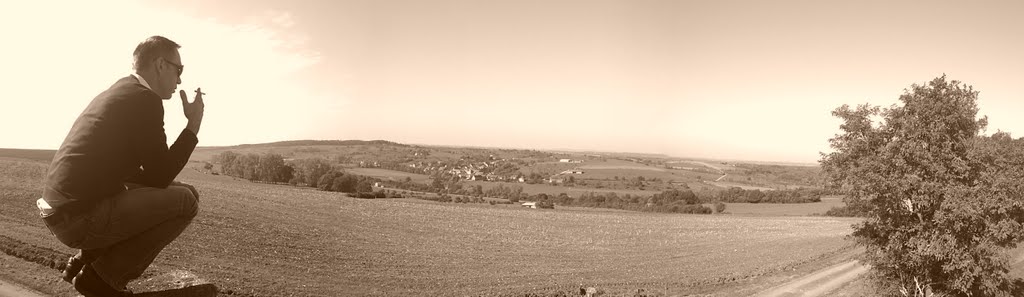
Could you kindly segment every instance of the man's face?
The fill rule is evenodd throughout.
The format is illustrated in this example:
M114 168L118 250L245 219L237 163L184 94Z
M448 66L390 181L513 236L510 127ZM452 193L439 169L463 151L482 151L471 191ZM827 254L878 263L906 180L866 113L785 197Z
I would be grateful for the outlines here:
M170 99L176 89L177 85L181 83L180 76L183 70L183 65L181 61L179 53L175 50L169 55L165 57L161 57L157 59L157 69L156 82L150 83L153 88L154 92L164 99Z

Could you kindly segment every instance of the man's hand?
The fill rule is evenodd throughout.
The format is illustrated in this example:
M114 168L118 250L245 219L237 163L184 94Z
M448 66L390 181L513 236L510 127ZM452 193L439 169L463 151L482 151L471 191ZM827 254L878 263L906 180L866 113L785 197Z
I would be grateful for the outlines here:
M196 135L198 135L204 113L204 101L203 103L201 88L197 88L195 98L193 102L189 103L186 94L184 90L180 90L179 94L181 98L184 114L188 121L186 128L192 131Z

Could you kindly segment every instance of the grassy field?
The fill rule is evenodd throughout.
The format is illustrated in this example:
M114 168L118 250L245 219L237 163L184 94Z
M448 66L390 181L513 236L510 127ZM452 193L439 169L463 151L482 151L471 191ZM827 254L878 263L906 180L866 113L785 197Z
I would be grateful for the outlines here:
M571 291L581 284L597 287L615 296L642 288L662 288L674 294L700 292L802 267L850 250L849 242L843 239L854 220L818 217L795 217L676 215L570 208L539 210L481 204L447 204L405 199L362 200L304 188L252 183L186 169L178 179L196 186L201 194L201 211L191 227L159 256L153 269L185 269L213 282L222 289L257 296L425 295L430 296L498 295ZM31 245L65 253L71 253L47 233L33 208L46 162L0 160L0 234Z
M754 186L746 184L733 182L725 182L705 181L706 184L708 184L723 188L739 187L739 188L747 190L758 190L765 191L772 190L774 189L766 187L760 186Z
M622 160L611 159L606 161L599 161L582 163L577 167L584 169L617 169L636 170L657 171L662 172L667 171L667 169L660 167L646 165Z
M648 180L656 178L666 181L687 182L685 183L696 182L703 180L714 180L722 175L719 174L705 173L686 170L655 168L657 167L638 168L636 167L603 167L583 168L584 174L578 176L578 178L589 179L597 179L612 180L616 177L623 179L634 179L641 176Z
M345 168L344 171L354 174L379 178L386 180L392 179L393 180L404 180L407 176L414 182L424 184L429 184L431 180L428 175L403 172L399 171L375 168Z

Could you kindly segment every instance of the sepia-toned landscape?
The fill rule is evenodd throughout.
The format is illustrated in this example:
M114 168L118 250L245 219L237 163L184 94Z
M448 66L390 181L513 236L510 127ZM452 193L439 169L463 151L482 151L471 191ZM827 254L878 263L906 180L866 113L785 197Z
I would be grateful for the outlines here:
M762 209L743 203L727 203L726 212L737 207L738 213L711 215L685 215L641 212L578 206L532 209L515 204L454 203L411 198L355 199L344 194L293 185L260 183L203 170L207 155L232 150L302 156L304 151L319 150L322 157L354 150L393 149L394 143L314 146L261 146L257 149L217 148L200 149L178 180L195 185L201 194L202 212L187 234L161 254L151 275L185 270L216 285L229 296L273 296L285 291L300 295L433 295L437 296L551 294L571 293L580 286L596 287L612 295L632 294L640 290L657 296L691 293L737 292L754 293L795 272L853 257L855 250L845 238L854 219L821 217L835 202L817 202L799 206L767 205ZM20 257L65 255L71 252L49 237L29 202L36 196L47 164L45 152L4 150L4 208L4 223L5 251L30 246L54 251ZM683 175L684 169L664 169L639 163L614 169L624 177L637 174ZM404 179L407 173L379 169L353 172L372 173L383 179ZM527 188L535 194L569 187ZM416 148L423 151L446 150L442 148Z
M552 209L530 209L502 198L483 196L485 201L501 201L506 203L457 203L430 200L439 193L393 190L416 198L358 199L343 193L284 183L274 184L219 174L220 168L206 166L224 152L288 156L291 162L304 158L338 159L348 155L348 163L331 163L344 171L369 175L384 181L424 178L409 173L377 168L346 167L373 160L381 154L355 154L359 151L415 151L436 156L448 152L508 154L502 150L407 146L384 142L355 142L343 145L268 145L198 149L178 180L194 185L201 192L201 213L186 234L162 253L146 279L133 284L135 291L172 288L174 275L191 277L191 283L214 283L223 296L277 296L283 293L305 296L391 295L465 296L558 296L575 294L579 287L593 287L610 296L755 295L837 264L856 259L860 251L848 238L850 226L861 219L822 216L828 209L843 205L839 199L828 195L819 202L777 204L765 203L727 203L724 212L715 214L675 214L597 207L557 205ZM47 151L3 150L3 249L12 256L40 264L58 265L71 251L51 238L33 210L49 156ZM592 184L609 175L627 179L645 175L669 177L665 187L690 188L674 181L688 181L709 168L666 169L661 159L650 157L620 162L618 166L593 166L612 171L589 177L587 173L576 175ZM772 188L786 188L780 180L798 181L801 172L815 172L814 167L723 163L705 160L690 162L719 164L718 169L741 178L733 183ZM605 189L523 184L525 198L545 194L607 191L633 195L656 194L654 190ZM56 271L43 269L28 279L33 289L57 296L73 296L70 286L57 284ZM590 154L532 152L542 165L557 165L564 156L581 158L580 168L597 159L605 165L612 161ZM834 293L858 296L855 278L842 282ZM773 169L784 174L747 170L748 166ZM748 175L758 182L742 183ZM1022 269L1018 259L1015 272Z
M5 97L0 116L0 297L96 297L132 292L138 297L375 296L641 297L710 296L819 297L1024 297L1024 180L1024 88L1024 17L1024 1L899 1L475 0L307 0L103 1L28 1L0 3L0 80Z

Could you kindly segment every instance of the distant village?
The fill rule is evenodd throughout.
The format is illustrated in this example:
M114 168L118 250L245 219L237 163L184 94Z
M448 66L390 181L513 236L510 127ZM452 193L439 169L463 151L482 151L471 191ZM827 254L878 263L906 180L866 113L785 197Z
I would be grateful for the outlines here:
M528 183L532 177L519 171L515 158L509 159L496 159L491 155L490 160L473 162L464 160L454 161L416 162L402 165L398 168L376 161L360 161L357 166L365 168L383 168L430 175L437 174L444 174L468 181L514 182L523 183ZM560 184L567 182L569 176L585 174L584 170L577 168L572 168L541 179L543 183ZM580 159L559 159L558 163L581 164L586 161Z

